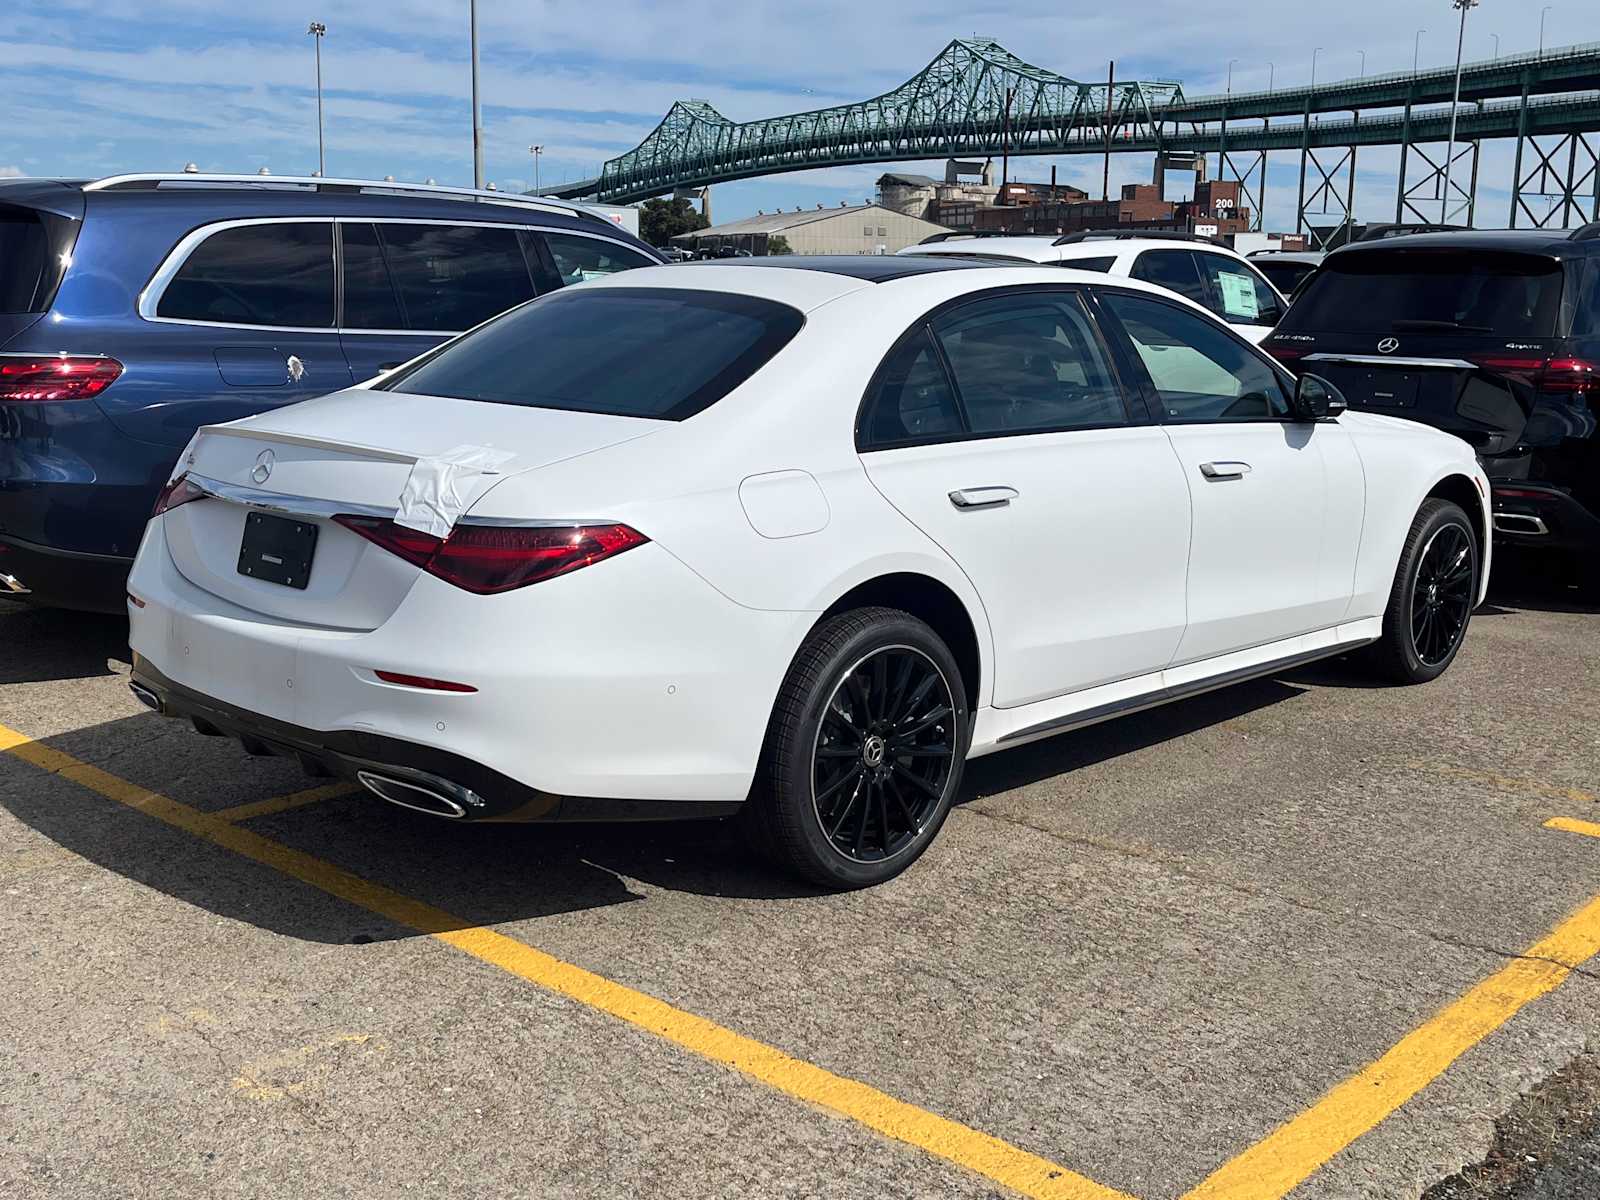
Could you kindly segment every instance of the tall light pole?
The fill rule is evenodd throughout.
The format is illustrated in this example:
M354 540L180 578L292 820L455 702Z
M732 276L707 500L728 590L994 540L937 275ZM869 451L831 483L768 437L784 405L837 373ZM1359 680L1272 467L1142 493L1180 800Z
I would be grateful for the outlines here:
M1227 77L1226 94L1231 95L1231 79L1233 66L1242 60L1236 58L1228 60L1227 67Z
M1427 32L1426 28L1417 30L1414 39L1414 48L1413 73L1416 74L1418 70L1420 47L1420 38Z
M1553 9L1554 5L1546 5L1541 9L1539 31L1539 58L1542 59L1545 40L1545 23L1547 14Z
M472 129L474 180L474 188L483 189L485 180L484 176L479 82L479 60L477 10L477 0L470 0L471 91L472 111Z
M307 34L313 37L315 50L318 142L318 176L325 176L323 117L322 79L320 65L320 43L327 30L324 23L313 21L308 25Z
M1454 90L1441 205L1441 224L1448 224L1448 211L1455 140L1462 74L1462 60L1466 20L1469 10L1478 4L1480 0L1452 0L1453 6L1460 11L1460 19Z
M540 161L544 147L541 145L536 144L529 147L530 153L534 156L535 178L535 193L538 193L540 189Z
M1492 33L1491 36L1494 42L1494 58L1498 59L1500 56L1500 36L1496 33Z
M1318 46L1314 48L1311 66L1311 71L1310 86L1314 89L1316 82L1316 78L1317 60L1324 47Z
M1364 49L1357 52L1360 54L1360 77L1364 79L1365 74L1366 52Z
M1275 64L1269 61L1269 93L1275 90Z

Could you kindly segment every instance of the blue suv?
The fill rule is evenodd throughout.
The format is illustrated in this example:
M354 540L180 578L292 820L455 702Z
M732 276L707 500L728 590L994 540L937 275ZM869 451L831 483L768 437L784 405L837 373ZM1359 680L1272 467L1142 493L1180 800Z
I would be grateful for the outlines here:
M662 261L660 254L598 213L561 202L497 192L355 180L182 174L120 176L94 181L0 180L0 592L45 604L110 612L124 612L124 581L154 499L196 428L291 404L367 379L520 302L585 278Z

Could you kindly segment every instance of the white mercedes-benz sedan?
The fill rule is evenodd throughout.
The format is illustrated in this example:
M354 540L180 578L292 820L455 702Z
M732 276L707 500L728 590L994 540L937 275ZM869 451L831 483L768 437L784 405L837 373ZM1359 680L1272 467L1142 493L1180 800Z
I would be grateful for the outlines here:
M917 257L749 260L641 269L540 297L363 386L197 433L156 507L129 582L134 691L155 710L362 784L388 802L459 820L633 819L740 814L758 844L789 869L828 887L856 887L892 878L926 850L958 794L964 760L1361 646L1378 674L1408 683L1435 679L1455 658L1488 576L1487 482L1466 443L1419 424L1353 412L1316 376L1296 378L1197 305L1141 282L1072 270Z

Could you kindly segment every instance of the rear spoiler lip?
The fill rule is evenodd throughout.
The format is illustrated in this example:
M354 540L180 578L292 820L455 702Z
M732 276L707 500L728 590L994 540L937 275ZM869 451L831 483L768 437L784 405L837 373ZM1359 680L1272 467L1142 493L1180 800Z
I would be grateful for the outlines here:
M196 438L211 435L270 441L316 449L334 450L358 455L380 461L415 464L420 456L365 445L275 430L271 428L237 423L225 424L201 426L196 432Z

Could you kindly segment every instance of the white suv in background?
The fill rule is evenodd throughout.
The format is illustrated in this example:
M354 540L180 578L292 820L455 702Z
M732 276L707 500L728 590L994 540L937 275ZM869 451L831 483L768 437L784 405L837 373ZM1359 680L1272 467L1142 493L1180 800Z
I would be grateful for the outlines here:
M1143 235L1119 231L1089 231L1064 235L955 236L943 234L898 252L905 255L958 255L996 260L1013 260L1098 271L1142 280L1173 291L1209 309L1253 343L1259 344L1274 328L1288 307L1288 301L1246 258L1208 238L1182 234Z

